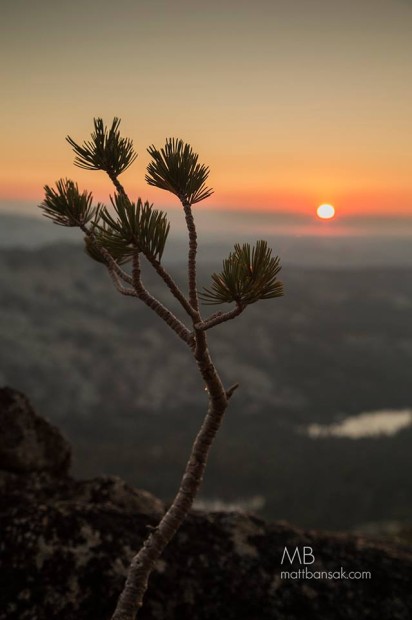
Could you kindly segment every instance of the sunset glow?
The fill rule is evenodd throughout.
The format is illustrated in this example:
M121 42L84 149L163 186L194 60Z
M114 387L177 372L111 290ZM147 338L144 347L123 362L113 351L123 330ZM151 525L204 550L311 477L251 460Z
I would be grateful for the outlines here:
M318 0L315 8L306 0L246 3L210 1L203 10L187 0L177 3L102 1L97 9L93 3L80 3L75 11L68 5L44 0L35 3L7 3L0 25L0 50L6 61L2 85L6 95L0 102L3 122L0 161L0 209L10 209L10 201L41 201L44 187L62 177L72 178L105 203L113 188L103 174L86 172L73 167L73 155L64 137L68 134L80 141L90 138L95 115L110 123L114 116L122 118L121 133L133 139L139 159L121 178L130 193L165 207L174 205L174 197L148 187L144 180L148 145L163 146L166 137L178 137L190 143L199 155L199 160L210 167L210 184L215 192L202 208L313 214L313 208L325 198L339 205L339 216L412 216L411 153L410 143L412 87L407 59L412 56L412 7L404 2Z

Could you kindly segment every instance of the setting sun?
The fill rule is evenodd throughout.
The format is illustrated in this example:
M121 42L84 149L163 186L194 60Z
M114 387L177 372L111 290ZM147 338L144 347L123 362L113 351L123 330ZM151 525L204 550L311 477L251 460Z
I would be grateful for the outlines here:
M335 215L335 209L332 205L328 204L321 204L317 209L317 214L319 218L324 219L330 219L334 217Z

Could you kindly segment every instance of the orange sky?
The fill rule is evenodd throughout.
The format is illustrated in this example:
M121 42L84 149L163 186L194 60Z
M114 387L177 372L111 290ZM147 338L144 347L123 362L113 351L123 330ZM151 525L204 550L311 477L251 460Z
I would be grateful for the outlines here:
M285 0L175 1L72 2L65 4L41 0L35 3L23 0L3 6L0 39L2 58L7 58L2 76L0 174L0 208L10 209L11 201L40 201L43 185L64 176L75 178L81 186L95 191L96 198L105 200L112 188L102 173L90 173L72 167L72 154L64 139L66 133L81 141L91 133L93 116L101 116L109 123L115 115L122 118L123 133L133 138L140 158L122 178L130 194L150 199L163 206L174 200L144 184L147 145L161 146L167 136L177 136L191 143L211 169L210 183L216 191L207 204L218 207L273 210L310 213L322 202L331 202L342 214L412 215L411 163L412 105L412 3L407 0Z

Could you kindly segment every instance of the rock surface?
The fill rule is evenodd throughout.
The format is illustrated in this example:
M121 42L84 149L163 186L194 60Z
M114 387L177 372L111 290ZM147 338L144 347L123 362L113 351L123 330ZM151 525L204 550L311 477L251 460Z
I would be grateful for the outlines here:
M102 477L87 481L75 481L68 474L70 448L58 432L33 412L23 396L10 390L0 390L0 533L0 620L109 620L132 556L147 533L147 526L156 525L164 509L163 504L147 492L133 489L116 477ZM361 537L303 531L281 523L267 524L258 518L239 513L213 513L193 512L164 554L150 580L150 587L139 619L149 620L409 620L412 616L412 548L369 541ZM280 563L286 546L291 554L296 547L313 551L315 562L306 566L309 571L371 571L371 579L282 578L280 571L306 569L295 560L292 567Z
M8 388L0 389L0 470L20 472L46 471L57 474L67 474L71 461L71 447L56 428L35 413L27 399L24 395Z

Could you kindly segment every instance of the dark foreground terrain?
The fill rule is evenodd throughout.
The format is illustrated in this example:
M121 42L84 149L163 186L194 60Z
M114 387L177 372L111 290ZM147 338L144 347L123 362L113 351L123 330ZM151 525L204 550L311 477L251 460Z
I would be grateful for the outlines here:
M149 493L132 488L116 477L101 477L83 481L73 479L69 473L71 448L56 428L34 413L23 394L4 388L0 393L0 507L1 554L0 573L0 620L108 620L123 583L129 561L147 533L147 526L156 524L164 509L163 504ZM141 616L142 620L363 620L410 620L412 612L412 553L410 547L375 542L359 537L300 530L285 523L268 523L247 514L193 512L158 564L150 582L150 587ZM334 577L282 578L281 570L298 571L305 568L296 558L291 566L281 564L285 546L291 552L310 548L315 560L307 567L311 572L345 574L370 572L370 577L353 580Z

